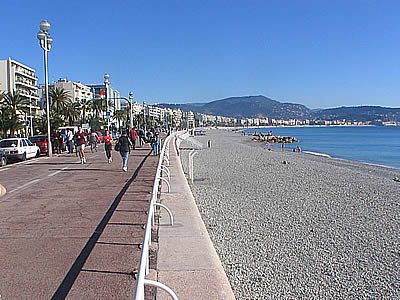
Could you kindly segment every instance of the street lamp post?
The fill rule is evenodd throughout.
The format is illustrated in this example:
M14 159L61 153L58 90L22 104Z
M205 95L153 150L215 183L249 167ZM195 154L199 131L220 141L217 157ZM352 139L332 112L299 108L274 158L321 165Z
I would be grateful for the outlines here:
M130 128L133 129L133 92L129 92L129 96L130 108Z
M133 127L133 104L132 102L133 94L131 91L129 94L129 99L124 97L113 97L108 100L123 100L127 101L127 102L130 107L130 117L131 121L130 124L132 129Z
M42 20L39 25L40 30L37 35L37 37L40 41L40 45L44 52L44 57L45 87L46 109L47 132L48 144L48 156L52 158L51 130L50 132L50 106L49 102L48 79L48 53L51 48L53 40L49 34L50 26L49 22L46 20Z
M29 119L30 129L30 136L32 137L34 135L33 124L32 107L32 104L30 99L29 110L29 117L30 121Z
M107 125L107 129L109 132L110 123L110 119L109 104L108 102L109 98L108 93L109 95L109 81L110 75L106 73L105 75L104 73L104 82L106 90L106 111Z
M146 105L145 107L146 102L143 102L143 122L145 134L147 131L147 129L146 126L147 128L146 124L147 126L146 113Z

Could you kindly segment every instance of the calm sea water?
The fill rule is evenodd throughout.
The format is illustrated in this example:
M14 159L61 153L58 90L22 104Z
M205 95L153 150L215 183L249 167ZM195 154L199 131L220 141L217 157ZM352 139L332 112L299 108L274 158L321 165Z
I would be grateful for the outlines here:
M288 144L287 148L301 147L303 151L308 151L317 153L326 154L332 157L341 158L363 162L382 165L391 167L400 168L400 127L363 126L365 127L344 126L342 127L279 127L252 129L247 131L265 133L272 131L272 133L284 136L293 136L300 140L300 143Z

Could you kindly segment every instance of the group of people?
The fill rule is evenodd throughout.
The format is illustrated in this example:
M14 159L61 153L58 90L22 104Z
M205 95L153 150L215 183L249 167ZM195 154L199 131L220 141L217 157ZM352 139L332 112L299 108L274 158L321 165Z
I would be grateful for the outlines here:
M133 146L133 149L135 149L137 139L139 142L140 146L142 146L146 143L150 143L154 155L159 155L160 153L160 148L161 146L159 138L159 133L155 128L151 128L150 130L146 132L142 129L139 129L137 132L134 128L130 130L129 135L131 141Z
M85 143L86 145L88 141L92 152L97 151L97 145L100 141L98 134L94 131L88 133L80 129L75 134L71 129L62 130L56 131L53 135L53 143L55 151L60 154L64 151L68 151L68 153L73 153L75 147L80 146L80 143ZM85 136L84 139L86 140L83 140L83 135ZM79 152L77 148L77 153Z
M122 160L122 170L127 173L128 169L128 162L131 149L135 150L137 141L141 147L145 143L149 143L151 144L154 155L160 155L160 148L159 133L153 128L146 132L140 128L137 132L135 128L128 130L123 130L115 145L115 150L120 153ZM99 138L96 132L87 133L80 127L74 135L69 129L66 134L67 138L67 146L69 153L73 153L73 146L75 145L77 155L79 156L81 164L86 164L85 149L89 137L89 143L92 152L97 150L97 145L99 141ZM112 147L113 139L108 130L106 130L103 139L105 147L105 151L108 163L112 163Z
M116 143L115 150L119 151L122 159L122 169L125 173L128 169L128 165L129 155L131 148L134 150L136 149L136 144L138 141L140 146L147 142L151 144L154 155L159 155L160 151L160 147L159 134L154 128L150 129L147 133L142 129L137 130L133 128L128 131L123 130L121 135Z

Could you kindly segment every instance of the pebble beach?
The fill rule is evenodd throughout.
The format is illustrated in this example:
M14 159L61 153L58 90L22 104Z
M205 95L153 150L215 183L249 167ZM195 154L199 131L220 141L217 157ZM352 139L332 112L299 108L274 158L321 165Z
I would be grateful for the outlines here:
M240 134L227 129L212 129L206 131L206 135L193 137L204 146L194 158L194 181L191 188L201 214L237 299L400 299L400 183L392 179L400 176L400 170L317 156L274 149L270 151ZM187 172L188 151L181 151L181 161ZM190 147L190 140L183 143ZM211 140L211 148L206 146Z

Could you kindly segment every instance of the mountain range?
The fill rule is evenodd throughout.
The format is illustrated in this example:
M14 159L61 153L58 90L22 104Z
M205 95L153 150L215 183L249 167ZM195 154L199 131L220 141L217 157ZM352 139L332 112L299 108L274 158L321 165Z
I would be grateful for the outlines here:
M199 113L229 117L238 118L259 118L290 119L339 120L371 122L376 122L391 121L400 122L400 108L391 108L375 106L342 107L336 108L312 110L301 104L289 103L283 103L261 95L256 96L231 97L206 103L166 104L159 104L159 106L173 108L179 108L183 111L191 111L195 113Z

